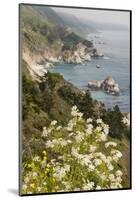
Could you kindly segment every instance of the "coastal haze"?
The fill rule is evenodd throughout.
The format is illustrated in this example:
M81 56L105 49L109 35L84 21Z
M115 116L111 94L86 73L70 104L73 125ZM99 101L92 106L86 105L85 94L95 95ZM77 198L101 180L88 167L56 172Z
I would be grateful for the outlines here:
M99 49L105 56L102 58L93 58L90 62L83 64L60 64L55 67L52 71L58 72L62 74L65 79L73 83L80 88L84 90L88 88L87 86L89 81L94 80L104 80L106 77L111 75L118 84L120 89L120 95L116 96L106 94L102 91L91 91L92 96L93 98L103 102L107 108L111 108L118 104L122 112L130 112L130 44L130 33L129 29L130 23L130 19L129 12L108 11L96 10L67 9L65 8L55 8L55 11L61 15L62 13L67 14L71 16L76 18L82 22L82 20L90 24L92 28L85 36L88 40L93 41L95 47ZM100 69L95 68L99 64Z

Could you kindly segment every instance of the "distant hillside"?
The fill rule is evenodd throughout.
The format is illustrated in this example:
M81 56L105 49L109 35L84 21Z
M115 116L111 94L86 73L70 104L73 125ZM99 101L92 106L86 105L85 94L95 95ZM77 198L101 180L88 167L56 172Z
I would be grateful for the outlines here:
M99 31L95 28L93 23L91 24L92 23L87 23L85 20L81 19L78 18L71 14L69 14L62 12L57 12L57 13L63 20L64 24L72 28L73 30L74 31L79 34L84 35L92 32L96 32Z
M23 53L23 58L27 63L30 67L29 69L31 74L34 79L38 79L38 75L43 75L46 69L50 68L53 64L62 62L69 63L81 63L85 61L91 61L90 55L93 51L93 43L87 40L83 37L76 33L72 28L65 24L62 17L56 14L57 13L48 7L36 6L22 6L21 12L22 20L22 31Z

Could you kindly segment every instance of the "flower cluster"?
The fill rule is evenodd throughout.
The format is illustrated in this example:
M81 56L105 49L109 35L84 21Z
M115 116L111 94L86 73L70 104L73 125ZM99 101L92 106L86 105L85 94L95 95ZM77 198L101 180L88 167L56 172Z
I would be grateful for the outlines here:
M108 141L109 126L102 121L102 119L98 119L94 121L89 117L86 121L83 117L83 115L75 105L71 111L72 118L66 126L59 125L57 121L52 121L49 127L44 127L43 129L42 136L45 141L45 150L42 157L37 156L33 157L32 161L24 164L23 183L22 188L22 192L26 194L31 193L40 193L73 191L92 190L111 189L122 188L122 177L123 173L119 168L118 161L122 158L122 153L116 148L118 144L113 141Z
M123 117L122 121L123 123L124 124L128 127L130 127L130 118L128 117Z

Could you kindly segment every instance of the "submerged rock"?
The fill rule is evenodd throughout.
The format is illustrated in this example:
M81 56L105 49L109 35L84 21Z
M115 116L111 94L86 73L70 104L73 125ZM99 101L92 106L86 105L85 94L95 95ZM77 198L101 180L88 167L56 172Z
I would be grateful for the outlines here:
M90 89L96 89L94 90L101 89L102 81L94 80L93 80L88 83L88 87L92 88Z
M98 90L100 89L109 94L114 95L119 95L120 91L119 86L112 77L113 76L109 76L104 80L99 81L97 80L93 80L88 83L88 86L89 88L97 90L98 88Z

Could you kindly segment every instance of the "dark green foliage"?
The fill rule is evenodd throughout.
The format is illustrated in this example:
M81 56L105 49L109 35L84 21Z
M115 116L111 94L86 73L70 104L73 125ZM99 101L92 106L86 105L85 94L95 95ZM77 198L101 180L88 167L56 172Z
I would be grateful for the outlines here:
M104 113L103 118L104 122L108 124L110 128L110 135L113 137L121 139L125 134L125 126L122 122L123 115L122 114L120 111L119 107L116 105L113 110L110 109Z
M93 42L92 41L84 40L83 43L85 45L89 48L89 47L93 47Z
M76 105L81 112L84 113L84 117L86 118L93 117L91 118L96 118L98 114L98 112L96 110L97 106L96 103L92 98L89 91L88 91L84 94L80 93L76 94L75 92L70 89L72 88L68 86L64 86L59 89L59 94L72 106Z

